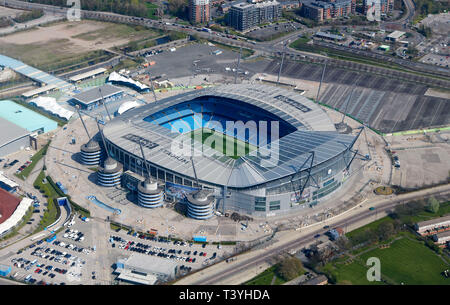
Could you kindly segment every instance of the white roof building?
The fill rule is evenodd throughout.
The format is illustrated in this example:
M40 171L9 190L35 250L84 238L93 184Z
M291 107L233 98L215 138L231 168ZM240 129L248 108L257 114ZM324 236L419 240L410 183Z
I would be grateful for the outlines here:
M48 112L57 116L64 119L69 120L74 113L74 112L66 109L61 106L57 103L55 98L49 97L38 97L34 99L29 102L32 103Z
M134 283L152 285L156 283L156 281L167 281L175 278L177 271L177 265L175 262L157 257L134 253L130 257L117 260L115 273L119 274L117 278L123 280Z

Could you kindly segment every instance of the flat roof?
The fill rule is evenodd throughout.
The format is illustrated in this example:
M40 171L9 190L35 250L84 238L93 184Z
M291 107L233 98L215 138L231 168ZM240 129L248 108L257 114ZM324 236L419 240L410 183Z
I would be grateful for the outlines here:
M4 118L10 122L19 126L31 132L34 132L38 130L42 130L46 132L53 130L57 128L57 122L50 119L21 105L10 100L2 100L0 103L0 117Z
M130 270L124 269L119 269L121 270L119 276L117 277L118 279L136 283L147 285L153 285L157 282L157 277L151 274L145 274L147 275L139 274L135 273Z
M70 77L70 80L75 82L79 80L80 80L103 73L107 71L107 69L103 68L98 68L84 73L78 74L74 76Z
M406 32L399 31L395 31L386 36L389 38L397 39L404 35L405 33Z
M93 88L75 95L74 94L73 99L75 99L81 103L87 105L93 103L102 99L102 95L104 99L105 98L112 96L119 93L123 92L123 90L115 86L107 84L106 84L99 87Z
M327 37L327 38L340 40L345 39L345 37L341 35L338 35L325 32L320 31L315 34L317 36Z
M54 84L50 84L52 85L48 85L31 90L23 93L22 96L26 97L27 98L31 97L37 94L45 93L46 92L54 89L58 87Z
M9 132L0 132L0 147L2 147L14 141L30 134L31 133L27 130L1 117L0 118L0 130L6 130Z
M175 276L175 269L178 263L169 260L151 256L135 253L127 258L119 259L119 262L124 264L124 270L129 270L130 267L137 269L145 270L149 272L164 274L168 276Z

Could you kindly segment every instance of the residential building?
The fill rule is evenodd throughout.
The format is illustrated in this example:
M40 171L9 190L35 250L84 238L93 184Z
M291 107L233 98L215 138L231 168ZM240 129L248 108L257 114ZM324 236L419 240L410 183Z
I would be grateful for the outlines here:
M274 0L270 1L256 3L250 2L244 2L232 5L230 9L229 20L229 25L238 30L243 31L249 29L258 25L258 24L265 23L273 22L279 19L281 16L282 7L278 1Z
M189 20L194 23L205 23L209 22L210 18L210 4L209 0L190 0L189 3Z
M323 22L324 20L328 20L351 15L355 12L356 4L356 0L329 0L327 1L304 1L302 4L302 9L301 14L305 17L313 20L317 22Z
M423 235L427 235L431 233L436 233L435 231L441 232L450 229L450 216L446 216L444 217L440 217L438 218L425 221L419 222L415 225L415 228L419 234Z

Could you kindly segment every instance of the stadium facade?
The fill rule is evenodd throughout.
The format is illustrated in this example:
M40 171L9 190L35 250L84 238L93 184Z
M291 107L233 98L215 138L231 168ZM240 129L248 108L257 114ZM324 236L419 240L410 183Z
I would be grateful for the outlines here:
M189 191L198 189L197 180L202 188L212 191L215 199L213 205L215 210L222 212L232 211L262 217L288 213L312 205L331 197L347 178L354 155L352 148L357 138L352 135L338 133L327 114L313 102L295 92L266 85L243 85L225 85L187 92L127 111L106 124L103 131L107 148L111 156L123 164L124 169L145 177L147 173L138 147L141 141L149 167L151 177L169 186L171 195L176 193L179 186L180 199L188 200ZM215 131L225 139L223 143L212 137L196 137L199 130ZM235 142L230 155L227 145L231 138ZM237 153L242 145L241 154Z

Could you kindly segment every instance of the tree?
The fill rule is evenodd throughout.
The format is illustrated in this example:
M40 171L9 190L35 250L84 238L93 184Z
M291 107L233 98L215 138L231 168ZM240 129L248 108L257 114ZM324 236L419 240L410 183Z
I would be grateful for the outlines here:
M180 18L187 19L186 13L188 5L188 2L184 0L169 0L168 3L168 9L171 15L175 16Z
M378 226L378 230L379 236L381 240L385 240L387 239L395 233L394 226L391 222L383 222Z
M288 257L281 261L277 269L277 273L284 279L287 281L291 280L295 278L301 274L305 272L304 271L302 263L298 258L294 257Z
M440 205L439 201L434 197L433 196L428 199L427 211L428 211L435 214L439 211Z

